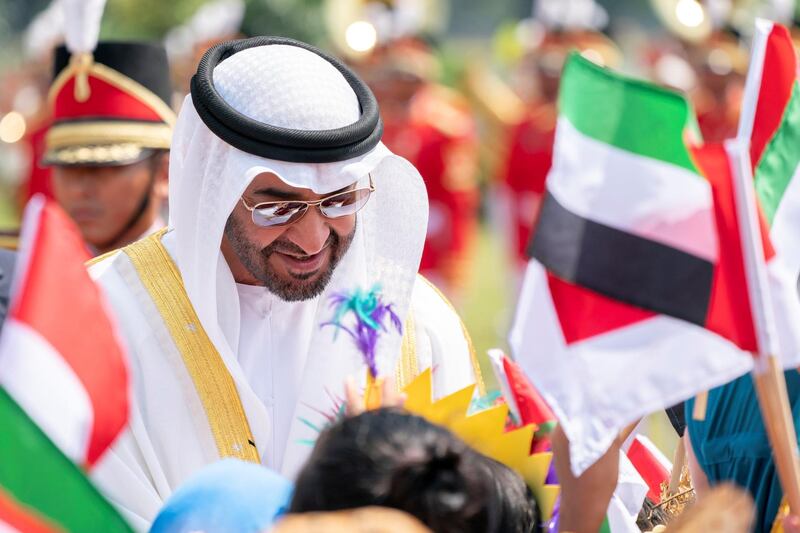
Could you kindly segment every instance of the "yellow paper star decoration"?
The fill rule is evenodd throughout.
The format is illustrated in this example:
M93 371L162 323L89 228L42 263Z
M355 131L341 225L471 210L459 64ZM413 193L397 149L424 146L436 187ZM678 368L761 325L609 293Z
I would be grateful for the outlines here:
M432 375L429 367L403 389L407 397L404 406L406 410L436 424L446 427L469 445L479 452L505 465L519 473L533 492L545 521L552 517L553 509L560 490L560 486L544 484L552 458L551 452L529 454L536 425L528 425L521 428L506 432L505 424L509 409L505 403L471 414L467 414L475 391L475 385L468 386L436 401L432 399Z

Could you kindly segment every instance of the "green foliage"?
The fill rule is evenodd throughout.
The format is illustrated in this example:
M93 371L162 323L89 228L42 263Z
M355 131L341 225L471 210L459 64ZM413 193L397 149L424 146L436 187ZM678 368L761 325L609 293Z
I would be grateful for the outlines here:
M488 227L482 226L478 233L474 254L470 263L471 270L465 292L457 308L471 336L488 391L496 390L498 386L487 353L490 348L501 348L510 353L505 339L510 326L511 314L514 305L512 292L515 284L513 268L509 261L509 253L504 247L504 241Z
M101 32L101 38L119 40L129 39L144 40L161 40L171 28L185 22L206 0L109 0L105 10Z
M267 35L277 35L294 38L307 42L319 45L325 44L326 32L323 14L323 0L245 0L246 4L245 18L242 27L243 33L248 36Z
M109 0L105 11L101 33L102 39L162 39L170 29L187 21L206 0ZM325 31L322 13L322 0L245 0L246 7L245 18L242 25L243 33L247 35L282 35L296 38L314 43L322 43L325 39Z

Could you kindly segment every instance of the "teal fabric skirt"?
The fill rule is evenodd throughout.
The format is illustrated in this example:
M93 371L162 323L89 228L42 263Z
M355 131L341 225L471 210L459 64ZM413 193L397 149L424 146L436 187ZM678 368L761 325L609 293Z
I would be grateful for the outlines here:
M758 509L753 531L769 533L783 496L760 411L752 379L749 373L725 385L709 391L706 418L702 421L692 420L694 398L686 403L687 425L693 450L698 461L712 486L721 482L730 481L749 491ZM800 375L795 369L785 372L790 403L796 428L800 419Z

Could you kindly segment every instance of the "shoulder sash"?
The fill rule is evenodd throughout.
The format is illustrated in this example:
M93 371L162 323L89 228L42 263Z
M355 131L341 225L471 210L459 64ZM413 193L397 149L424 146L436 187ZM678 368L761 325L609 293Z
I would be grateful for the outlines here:
M219 454L221 458L232 457L260 464L259 454L234 381L219 353L203 328L185 291L179 271L161 242L165 229L122 249L132 262L141 281L149 294L179 351L204 408Z

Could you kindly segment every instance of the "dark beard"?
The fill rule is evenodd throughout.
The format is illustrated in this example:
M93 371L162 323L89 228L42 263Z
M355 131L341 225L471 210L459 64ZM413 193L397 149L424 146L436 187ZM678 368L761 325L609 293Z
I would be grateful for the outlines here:
M342 236L331 230L324 247L329 247L331 255L326 269L322 273L316 272L297 274L289 273L290 279L283 279L277 276L269 266L268 261L272 254L278 252L304 257L305 253L299 246L289 241L279 239L262 249L257 249L247 240L239 222L231 215L227 220L224 232L227 239L237 256L253 277L260 281L269 291L285 301L294 302L312 299L320 295L329 283L335 269L348 249L355 235L356 227L349 234ZM316 276L315 280L307 281Z

